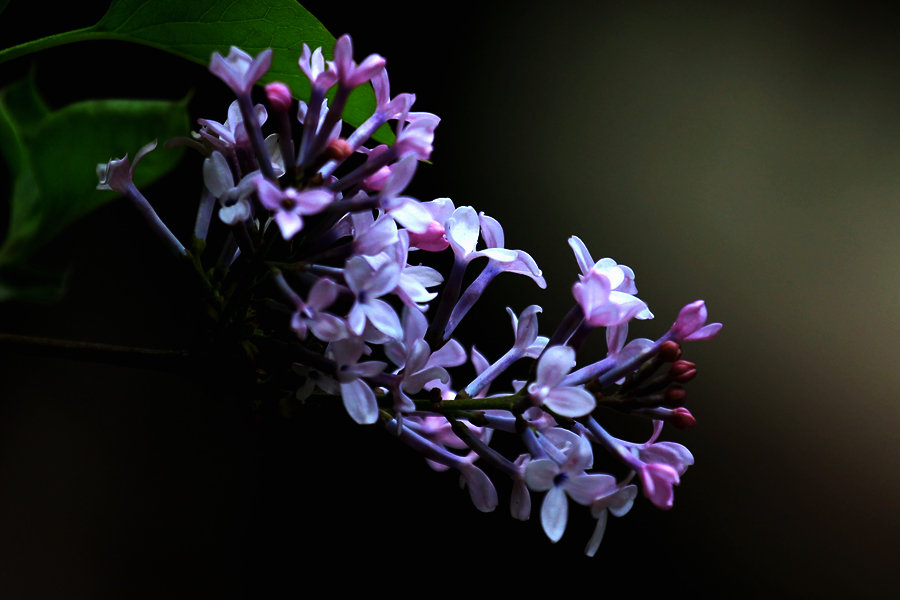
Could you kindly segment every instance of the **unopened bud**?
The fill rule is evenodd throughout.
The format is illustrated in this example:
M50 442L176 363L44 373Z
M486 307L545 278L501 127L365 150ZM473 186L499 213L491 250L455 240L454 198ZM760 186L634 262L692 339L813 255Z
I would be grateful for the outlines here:
M673 426L679 429L684 429L692 427L696 424L696 420L687 408L679 407L674 409L673 409L668 420Z
M292 96L288 86L280 82L273 82L265 85L265 92L269 103L275 111L286 112L290 109L292 102Z
M670 379L679 383L686 383L691 380L696 376L697 372L695 363L688 361L679 359L673 363L669 371L669 377Z
M682 353L679 343L669 340L660 345L659 354L660 358L667 362L673 362L679 359Z
M343 138L338 137L331 140L326 147L324 153L327 158L339 161L341 161L345 159L353 153L353 149L349 143Z
M679 406L683 405L686 398L686 391L682 388L678 386L672 386L667 388L664 394L664 404L671 406Z

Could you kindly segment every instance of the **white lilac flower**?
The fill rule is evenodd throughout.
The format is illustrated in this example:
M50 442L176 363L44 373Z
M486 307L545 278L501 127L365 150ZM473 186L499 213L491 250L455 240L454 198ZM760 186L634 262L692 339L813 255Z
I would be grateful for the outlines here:
M310 111L309 105L303 101L299 101L297 117L298 121L311 131L315 132L319 132L324 125L329 111L328 100L323 98L317 106L318 110ZM334 140L339 138L342 126L342 123L339 121L332 126L325 136L324 143L326 145ZM315 125L310 123L314 118L316 121Z
M540 269L530 254L522 250L508 250L512 260L499 260L490 254L485 254L490 260L490 266L501 271L525 275L531 278L542 289L546 289L546 281ZM488 249L504 250L505 236L501 224L495 219L480 211L479 218L482 238Z
M99 182L96 189L101 190L110 190L125 194L133 184L133 174L136 166L144 156L155 149L158 141L154 140L139 149L135 156L134 161L130 162L127 153L122 159L112 159L107 163L97 164L96 171Z
M722 327L721 323L706 324L708 313L704 300L697 300L682 308L670 331L673 338L677 341L691 341L709 339L715 336Z
M400 156L412 155L418 160L429 160L433 149L434 131L441 120L436 115L425 112L409 112L405 119L408 124L399 131L393 147Z
M427 231L432 220L431 214L415 199L401 194L415 173L417 162L415 157L410 154L401 159L391 167L391 173L384 181L378 195L379 206L402 226L416 233L423 233Z
M369 81L384 69L385 59L377 54L372 54L367 57L358 65L353 60L353 49L351 37L345 34L337 39L334 49L334 61L328 65L334 69L341 84L351 89L359 86Z
M259 174L257 170L243 177L239 183L235 185L233 174L224 156L219 151L214 151L209 158L205 159L203 165L204 182L207 188L220 203L219 218L228 225L235 225L250 219L252 212L250 197L256 189L256 180Z
M378 407L375 395L371 387L363 378L376 376L384 371L386 363L379 361L358 362L368 349L362 341L354 338L349 338L331 343L326 352L326 356L332 359L336 366L336 375L345 409L351 418L358 424L371 424L377 421Z
M479 372L477 376L465 389L466 393L471 396L475 396L483 391L497 376L505 371L513 364L523 357L537 358L542 352L548 341L547 337L538 336L538 324L537 315L543 310L540 306L532 305L523 310L520 318L515 315L511 308L506 309L511 319L514 336L514 344L502 357L488 367Z
M419 203L431 214L432 219L425 231L421 233L409 232L410 246L419 249L431 252L439 252L449 247L449 242L446 237L446 223L455 209L453 202L448 198L438 198L431 201Z
M615 311L621 314L635 312L627 318L650 319L654 317L645 303L634 296L638 292L634 283L635 275L632 269L609 258L604 258L594 262L584 243L576 236L570 236L569 242L581 272L579 279L582 284L590 276L590 282L585 284L592 287L580 293L591 298L590 306L599 315L603 312L600 308L599 301L604 295L606 302L616 305ZM609 320L606 316L597 316L598 320ZM601 277L608 283L600 284ZM595 324L606 326L606 323L600 322ZM604 292L601 287L609 290Z
M590 505L591 514L596 520L595 528L585 548L585 552L587 556L593 557L598 549L604 535L608 518L608 513L612 513L615 517L620 517L626 514L631 508L637 495L637 486L629 484L614 487L608 492L595 498Z
M263 177L256 178L257 193L262 205L274 212L274 219L282 233L283 239L290 239L303 228L302 216L316 214L320 212L334 200L334 193L325 187L315 188L299 191L293 188L282 189Z
M395 289L399 280L400 269L395 262L386 262L374 270L363 257L354 256L347 261L344 271L345 279L356 300L346 316L350 330L356 335L362 335L367 322L371 323L379 331L392 338L400 338L403 334L399 319L391 306L379 298Z
M272 49L263 50L256 58L232 45L228 54L225 58L218 52L214 52L210 61L209 70L229 86L237 96L249 95L251 89L268 70L271 64Z
M611 475L596 473L591 474L584 472L592 466L593 456L590 443L586 437L578 435L564 429L556 428L543 433L562 453L563 459L559 461L549 458L539 458L528 463L525 472L525 481L530 490L547 492L542 503L541 512L541 523L546 534L552 542L558 541L564 533L568 518L568 497L582 505L590 505L594 499L615 484L615 479Z
M330 68L326 68L326 62L323 55L321 46L311 52L308 45L304 43L298 60L298 64L301 70L308 78L313 89L318 92L324 95L327 90L336 83L338 79L338 75L336 71Z
M294 301L296 308L291 320L291 327L300 339L306 339L308 330L312 332L315 337L326 342L332 342L348 337L346 323L340 318L324 311L333 304L338 295L339 286L329 279L324 277L317 280L310 289L307 301L303 302L295 293L292 298Z
M622 282L621 276L611 280L610 275L616 276L621 275L622 271L616 267L605 271L591 270L578 282L573 285L572 293L576 300L583 310L585 321L595 327L614 327L625 323L647 312L646 304L635 296L613 289L616 282Z
M429 288L439 285L443 282L443 278L439 272L432 267L408 264L409 244L408 230L399 230L397 234L397 240L380 254L366 258L373 268L377 268L383 263L389 261L401 266L400 274L397 285L393 292L406 306L414 307L423 312L427 309L428 303L436 297L438 293L428 291Z
M226 121L222 123L207 119L198 119L198 123L202 126L200 133L206 139L218 150L224 153L228 152L235 146L243 143L249 145L245 126L239 104L236 99L229 106ZM267 121L268 113L263 105L259 104L254 106L254 113L260 127Z
M374 256L384 251L387 247L397 243L399 239L396 222L387 215L381 214L376 218L370 210L349 214L350 230L353 237L354 249L357 255L368 256Z
M403 389L408 393L415 393L423 389L431 389L450 382L446 368L459 366L465 362L466 356L464 349L456 340L450 340L439 349L433 352L424 338L427 330L427 320L420 310L406 306L402 314L402 322L403 336L384 344L385 354L404 372Z
M528 387L528 392L533 401L535 406L545 406L559 415L574 418L590 414L596 406L596 401L593 396L582 387L562 384L569 372L575 364L574 350L567 346L559 346L548 347L538 361L536 372L536 378Z

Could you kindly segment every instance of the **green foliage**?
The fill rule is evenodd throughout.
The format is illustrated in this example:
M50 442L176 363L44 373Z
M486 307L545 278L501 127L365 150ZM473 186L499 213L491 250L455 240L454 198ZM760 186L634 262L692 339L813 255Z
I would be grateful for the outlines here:
M35 274L33 279L24 264L36 251L73 222L113 198L116 194L97 190L96 165L135 151L155 137L163 140L183 134L189 127L185 100L175 102L147 100L91 100L76 103L51 112L37 93L33 78L29 77L0 90L0 152L8 166L12 181L9 228L0 248L0 301L22 296L34 299L33 283L45 291L52 287L46 274ZM135 176L138 185L150 183L173 168L181 156L181 150L158 149L143 160Z
M316 18L294 0L113 0L106 14L93 26L52 36L0 51L0 62L45 48L77 41L105 39L144 44L207 66L214 50L226 55L231 46L236 46L254 56L266 48L273 48L272 67L262 82L278 80L289 86L295 98L307 99L309 95L309 82L296 63L304 42L312 48L321 46L327 58L331 58L335 39ZM367 86L357 90L351 95L343 114L344 120L354 126L360 125L374 110L374 92ZM374 136L379 142L388 143L394 141L390 128L382 127Z
M0 153L8 165L12 182L9 230L0 247L0 301L12 298L49 299L59 279L25 266L28 258L67 226L114 196L96 190L96 164L136 151L148 141L185 135L189 129L185 102L102 100L80 102L51 113L29 79L0 89ZM272 67L262 82L278 80L288 85L297 99L309 98L309 82L296 63L303 44L323 48L327 59L332 57L334 38L322 24L294 0L114 0L105 14L94 26L53 35L0 51L0 63L48 48L84 40L114 40L147 45L207 66L214 50L226 55L232 44L254 55L267 48L274 49ZM159 148L142 161L135 180L140 185L162 176L177 163L179 152ZM375 97L369 86L352 93L343 115L346 122L358 127L373 111ZM389 144L394 138L389 128L383 126L374 136L377 141ZM0 0L0 11L7 2Z

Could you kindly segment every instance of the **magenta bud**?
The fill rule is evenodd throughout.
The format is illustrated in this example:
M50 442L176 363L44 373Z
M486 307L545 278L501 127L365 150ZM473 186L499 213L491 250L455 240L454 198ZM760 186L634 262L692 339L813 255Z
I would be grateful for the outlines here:
M664 404L671 406L680 406L684 404L686 397L686 390L678 386L672 386L667 388L664 394Z
M669 377L670 379L679 383L686 383L694 378L697 372L695 363L688 361L679 359L673 363L669 371Z
M352 147L345 139L337 137L331 140L323 153L330 159L341 161L350 156L354 152Z
M672 410L668 420L673 426L679 429L684 429L692 427L696 424L696 420L690 412L689 410L683 407L679 407Z
M659 357L666 362L674 362L679 359L682 353L680 346L677 342L671 341L667 341L660 345L659 353Z
M265 85L265 91L268 101L272 108L279 112L287 112L291 107L293 99L290 90L287 85L280 82L273 82Z

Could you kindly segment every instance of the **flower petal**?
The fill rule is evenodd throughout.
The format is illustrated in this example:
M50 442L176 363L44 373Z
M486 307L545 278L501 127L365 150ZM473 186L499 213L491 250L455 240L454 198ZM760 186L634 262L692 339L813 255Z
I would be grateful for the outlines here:
M341 383L340 388L344 406L351 418L358 424L372 424L377 420L378 408L374 393L368 385L359 379L356 379L349 382Z
M584 416L590 414L596 406L596 401L593 395L588 392L583 388L571 386L558 387L553 389L544 400L544 405L554 412L562 416L573 418Z
M566 528L568 513L568 501L564 491L558 487L552 487L545 496L542 504L541 513L541 521L544 531L550 540L555 543L561 538Z

